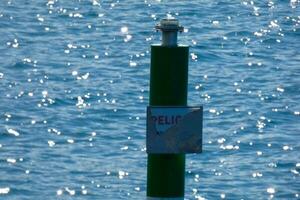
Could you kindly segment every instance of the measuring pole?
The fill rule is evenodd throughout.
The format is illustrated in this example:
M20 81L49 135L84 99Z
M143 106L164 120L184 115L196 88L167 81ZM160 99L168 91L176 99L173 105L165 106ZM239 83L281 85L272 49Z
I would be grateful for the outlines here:
M178 20L173 18L162 19L155 29L162 31L162 44L158 45L151 45L151 58L150 81L150 106L187 106L187 94L188 72L188 55L189 47L180 45L177 44L177 33L183 31L183 27L179 25ZM149 153L148 156L147 181L147 200L184 200L185 167L185 154L154 154Z

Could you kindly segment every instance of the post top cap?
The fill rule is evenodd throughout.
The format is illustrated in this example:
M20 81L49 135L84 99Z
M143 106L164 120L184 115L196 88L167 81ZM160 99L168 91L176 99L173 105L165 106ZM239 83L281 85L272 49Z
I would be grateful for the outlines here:
M161 30L163 32L182 32L184 28L180 25L178 19L177 19L173 17L169 17L162 19L159 24L158 23L155 27L156 30Z

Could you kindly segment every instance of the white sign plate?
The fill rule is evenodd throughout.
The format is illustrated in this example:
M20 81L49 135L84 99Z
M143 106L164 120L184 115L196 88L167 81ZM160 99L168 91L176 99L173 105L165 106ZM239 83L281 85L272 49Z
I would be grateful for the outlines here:
M153 106L148 106L147 109L147 142L146 140L147 153L156 154L166 154L189 153L202 153L202 134L203 108L202 106L196 107L181 107Z

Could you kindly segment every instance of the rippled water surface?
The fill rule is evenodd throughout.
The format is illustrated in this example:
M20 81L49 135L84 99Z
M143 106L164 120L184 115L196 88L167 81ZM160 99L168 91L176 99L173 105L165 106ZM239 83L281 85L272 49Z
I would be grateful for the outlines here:
M179 38L181 43L190 45L189 105L204 104L204 154L187 156L186 177L186 199L300 199L300 28L300 0L282 1L211 1L205 0L181 1L147 0L143 1L57 0L0 0L0 200L34 199L143 199L146 195L145 108L148 104L150 45L159 42L159 34L154 32L153 27L162 18L168 15L177 17L186 28Z

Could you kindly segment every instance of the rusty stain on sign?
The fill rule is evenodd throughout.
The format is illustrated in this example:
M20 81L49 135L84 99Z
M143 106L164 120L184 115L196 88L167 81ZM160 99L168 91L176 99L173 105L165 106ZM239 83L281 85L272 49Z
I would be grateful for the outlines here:
M202 153L202 126L203 110L202 106L196 107L181 107L149 106L147 109L147 140L146 145L147 149L147 153L158 154L165 154L188 153Z

